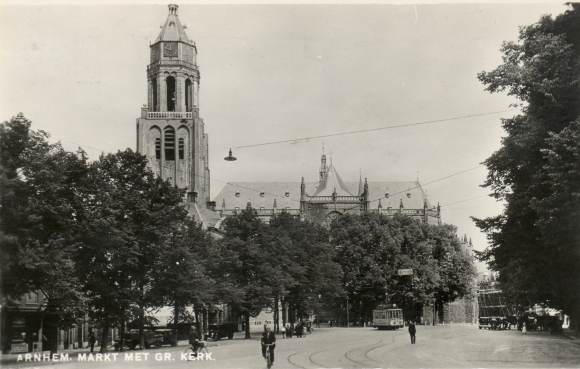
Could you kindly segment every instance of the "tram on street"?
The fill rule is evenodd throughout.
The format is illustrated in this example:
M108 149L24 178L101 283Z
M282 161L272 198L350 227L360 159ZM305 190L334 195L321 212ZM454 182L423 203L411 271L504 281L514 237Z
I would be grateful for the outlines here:
M404 326L403 312L402 309L394 307L393 305L380 305L375 309L373 311L373 326L380 330L393 329L398 329Z

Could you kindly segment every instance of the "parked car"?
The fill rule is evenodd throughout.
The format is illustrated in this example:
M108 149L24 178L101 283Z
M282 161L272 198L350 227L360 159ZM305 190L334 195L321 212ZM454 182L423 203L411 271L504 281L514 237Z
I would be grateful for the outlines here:
M219 324L212 324L208 325L208 339L218 340L226 337L229 339L233 339L234 332L237 330L236 323L221 323Z
M176 344L174 333L172 329L146 329L143 331L144 339L144 348L157 347L168 345L175 346ZM140 346L139 329L132 329L126 333L124 337L124 348L135 349ZM115 350L119 351L121 343L119 339L115 341L114 346Z

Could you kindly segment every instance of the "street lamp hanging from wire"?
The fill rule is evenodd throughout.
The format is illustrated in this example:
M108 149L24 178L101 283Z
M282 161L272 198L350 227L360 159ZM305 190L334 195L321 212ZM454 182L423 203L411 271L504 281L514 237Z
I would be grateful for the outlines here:
M232 155L232 151L230 147L228 156L224 157L224 160L227 161L235 161L238 159Z

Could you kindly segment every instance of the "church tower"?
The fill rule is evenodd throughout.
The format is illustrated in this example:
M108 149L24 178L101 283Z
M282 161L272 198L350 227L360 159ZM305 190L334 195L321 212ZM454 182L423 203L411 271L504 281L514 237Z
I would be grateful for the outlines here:
M199 93L200 73L196 62L197 52L195 43L191 41L185 32L186 26L182 25L178 17L178 5L170 4L167 18L157 38L150 46L150 63L147 68L148 103L141 108L141 116L137 120L137 151L145 155L148 159L150 167L154 173L178 187L186 190L188 198L205 206L209 200L210 176L208 162L208 137L204 130L204 122L199 115Z

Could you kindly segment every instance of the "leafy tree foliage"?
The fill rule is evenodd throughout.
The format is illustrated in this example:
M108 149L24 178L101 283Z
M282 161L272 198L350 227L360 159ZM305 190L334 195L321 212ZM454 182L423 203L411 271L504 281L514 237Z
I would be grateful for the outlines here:
M310 312L317 309L323 298L331 298L341 293L340 278L340 266L333 260L334 252L333 247L329 244L327 231L319 226L306 222L284 213L272 218L270 224L265 224L259 220L254 210L248 208L237 215L226 219L225 230L226 236L217 247L217 265L222 274L220 279L226 283L226 301L234 305L243 315L246 321L246 337L249 338L249 317L257 315L263 308L281 301L288 307L290 312L289 321L305 316Z
M420 223L406 216L396 216L392 218L374 213L359 215L345 215L333 222L331 228L331 239L337 250L337 260L343 268L343 283L356 320L371 320L373 309L387 298L389 303L394 303L404 307L406 315L410 318L415 318L421 305L434 301L439 305L468 294L475 272L469 255L460 243L454 227L449 225L436 226ZM397 276L398 269L413 269L413 276Z
M202 230L200 225L195 223L190 219L186 218L183 222L158 248L159 256L153 267L153 279L150 293L155 306L174 306L174 325L177 326L187 319L185 308L189 306L194 306L194 311L216 301L216 283L211 274L211 262L210 253L214 243L208 233ZM197 327L201 333L201 327Z
M249 321L250 316L255 316L268 304L273 296L273 280L278 272L272 262L274 255L268 252L265 246L264 237L266 225L259 220L254 210L247 208L238 215L226 219L224 226L226 236L217 246L217 258L218 268L222 274L223 281L222 288L226 290L228 294L222 293L226 298L225 302L230 303L244 317L246 338L250 338Z
M45 311L56 313L61 320L71 319L82 305L82 299L74 273L74 261L72 257L74 249L74 230L78 221L79 191L86 173L86 159L83 152L73 153L67 152L58 144L50 144L46 132L31 130L31 122L21 114L0 126L0 176L2 196L0 237L2 265L2 283L3 303L29 292L40 292L45 299ZM49 349L56 350L56 331L47 332Z
M178 227L187 214L182 201L182 193L153 174L147 167L147 158L128 149L122 152L103 156L91 165L86 181L82 230L79 234L80 245L78 254L77 268L88 296L92 314L100 320L105 328L113 324L121 325L126 321L136 319L141 332L143 328L146 309L160 306L163 301L152 287L160 263L170 258L163 245L169 243L172 247Z
M507 134L502 141L502 147L485 160L489 173L484 186L490 189L494 197L505 202L505 210L501 215L484 219L475 219L477 225L489 235L490 247L479 256L498 272L501 286L514 301L525 305L550 299L550 305L563 308L580 317L580 297L571 286L580 285L580 273L577 267L580 263L578 231L580 202L580 184L578 165L578 123L580 112L580 4L571 4L569 10L554 19L546 16L537 23L520 29L519 42L507 42L502 45L503 63L492 71L479 73L479 78L490 92L506 92L523 101L522 114L502 121Z
M278 274L276 280L278 284L275 288L276 294L281 297L288 306L291 314L290 321L295 314L298 318L305 317L310 312L320 309L322 301L327 301L342 293L342 288L340 281L341 269L334 259L335 252L334 248L328 241L328 232L323 227L309 222L305 222L286 213L281 213L272 219L268 228L269 239L267 244L273 257L273 263Z

